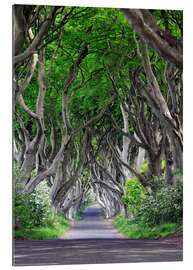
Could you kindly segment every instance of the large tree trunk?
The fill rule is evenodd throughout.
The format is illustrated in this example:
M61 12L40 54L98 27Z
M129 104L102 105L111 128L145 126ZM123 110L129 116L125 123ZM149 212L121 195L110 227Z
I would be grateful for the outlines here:
M171 147L170 145L168 136L165 133L164 136L164 145L165 145L164 149L165 165L165 182L166 186L168 186L172 185L173 173L172 174L173 170L173 161Z
M149 165L149 167L151 175L155 176L159 176L157 177L161 176L161 154L156 155L155 153L148 151Z
M25 42L28 29L28 25L30 16L34 10L35 8L35 6L31 5L14 5L13 8L13 45L14 45L13 49L13 53L14 55L18 55L22 50Z
M142 163L143 165L143 160L145 156L145 149L144 149L140 147L139 146L138 153L136 161L136 171L139 173L141 169Z
M182 170L182 158L183 144L183 140L181 124L178 119L178 118L173 117L172 113L170 111L166 101L165 100L162 94L157 80L153 72L149 58L147 46L144 40L141 40L142 48L142 59L144 67L151 89L145 89L146 96L151 100L158 105L154 106L150 101L150 105L153 110L155 110L155 113L164 127L165 130L170 139L172 150L174 164L175 170L179 169Z
M183 68L183 62L182 45L180 41L174 37L172 37L172 47L171 45L166 38L165 34L159 27L148 10L130 9L121 9L121 10L130 24L131 24L135 31L139 33L141 37L143 37L151 48L168 61L169 61L181 69ZM177 43L178 44L179 44L178 48L176 48Z

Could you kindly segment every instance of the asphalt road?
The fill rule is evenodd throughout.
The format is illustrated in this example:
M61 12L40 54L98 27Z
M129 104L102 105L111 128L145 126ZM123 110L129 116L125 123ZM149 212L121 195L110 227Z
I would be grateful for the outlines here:
M148 262L158 262L181 261L183 260L183 254L182 249L173 244L168 243L161 240L141 239L135 240L127 239L117 232L111 225L109 221L103 219L100 215L98 206L93 206L86 209L83 216L83 220L73 222L71 230L64 236L60 239L44 240L15 240L13 252L13 264L18 266L23 265L53 265L88 264L121 263Z
M63 237L66 239L116 239L125 238L114 229L109 221L102 218L100 214L100 210L99 206L95 205L95 206L88 207L84 212L83 215L83 219L78 221L73 221L72 226L72 228L66 236Z

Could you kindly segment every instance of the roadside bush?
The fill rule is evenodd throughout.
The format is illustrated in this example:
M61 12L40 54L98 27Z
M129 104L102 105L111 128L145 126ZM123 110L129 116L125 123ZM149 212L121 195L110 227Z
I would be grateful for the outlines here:
M122 198L128 204L128 208L132 213L132 223L140 224L141 222L142 226L148 226L153 227L165 223L182 223L183 211L183 188L182 181L178 181L175 187L174 186L166 187L163 178L154 178L153 180L156 187L155 191L153 191L149 188L144 192L142 187L140 185L136 180L130 180L126 182L126 195Z
M15 229L26 228L31 228L35 226L41 226L48 223L51 216L51 207L48 192L49 194L49 189L45 181L41 182L35 189L33 193L30 196L26 197L20 192L23 190L24 186L22 182L23 178L24 172L15 165L14 164L13 177L13 205L14 225Z
M37 239L41 240L50 239L54 239L59 237L67 231L70 227L70 225L66 218L61 214L57 214L54 219L49 220L52 221L45 226L41 227L26 228L18 229L14 231L14 235L16 238L25 239Z
M128 208L131 214L135 216L141 207L144 201L145 195L145 190L144 188L138 180L139 179L131 179L127 181L126 180L125 189L125 196L121 197L128 206Z
M152 226L161 224L165 222L179 223L182 222L183 212L183 186L181 181L177 183L175 187L171 186L167 188L165 187L162 188L157 190L156 192L152 192L147 195L141 208L138 213L138 217L143 221L141 222L148 224Z

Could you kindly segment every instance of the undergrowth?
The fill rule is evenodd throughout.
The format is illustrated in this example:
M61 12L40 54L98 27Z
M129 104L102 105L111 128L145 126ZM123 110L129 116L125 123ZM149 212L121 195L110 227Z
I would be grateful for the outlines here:
M132 219L126 219L123 215L119 215L115 217L113 221L113 225L117 228L119 232L123 233L126 236L131 239L148 238L157 238L166 236L173 233L182 232L182 224L174 223L167 223L163 224L153 227L146 226L143 224L137 223L139 224L133 223Z
M125 190L125 194L122 198L125 203L127 204L128 208L129 219L126 219L122 214L114 218L113 224L118 230L129 238L135 239L142 238L154 238L163 237L176 232L182 232L183 216L183 187L182 176L183 175L179 174L179 180L175 186L166 186L165 184L164 175L160 177L155 177L151 180L152 186L144 188L138 179L131 179L126 181Z
M50 219L46 226L41 226L30 228L25 228L15 229L14 232L14 236L15 238L26 239L37 239L41 240L50 239L54 239L59 237L67 231L70 227L70 225L66 218L61 214L57 214L53 219Z

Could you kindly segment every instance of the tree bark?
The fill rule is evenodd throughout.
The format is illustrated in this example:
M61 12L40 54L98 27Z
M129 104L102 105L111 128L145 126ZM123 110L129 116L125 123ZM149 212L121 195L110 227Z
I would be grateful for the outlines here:
M53 7L51 11L50 17L48 18L43 22L41 27L39 31L34 38L32 42L29 46L25 51L25 52L18 54L13 58L13 64L15 65L21 63L22 63L37 50L38 46L40 43L44 35L47 33L50 26L53 22L55 20L56 12L57 11L59 7ZM14 40L14 43L16 43L16 40ZM22 40L21 44L23 42L23 38ZM15 45L16 47L18 46L16 45ZM19 46L20 48L22 47L20 46Z
M177 67L181 69L183 68L183 57L182 52L170 46L170 44L164 38L163 32L159 29L157 24L153 22L153 19L149 13L147 17L147 15L148 11L144 12L147 14L144 14L141 10L137 9L121 9L122 12L125 16L129 23L130 24L131 24L135 31L139 33L141 37L143 37L151 48L157 52L160 55L166 59L166 61L170 61L172 63ZM145 15L146 15L146 20L145 20L144 16Z

